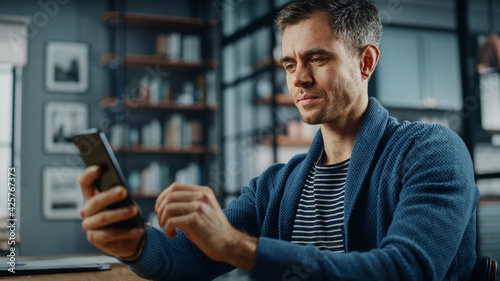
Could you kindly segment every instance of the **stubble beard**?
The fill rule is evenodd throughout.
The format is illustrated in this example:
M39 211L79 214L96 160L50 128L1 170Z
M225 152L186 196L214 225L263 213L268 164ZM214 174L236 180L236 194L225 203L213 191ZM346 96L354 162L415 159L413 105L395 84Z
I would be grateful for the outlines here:
M315 112L309 112L301 113L301 117L302 119L306 124L313 125L321 124L327 122L328 119L325 113L318 110L315 110Z
M334 124L340 121L349 105L349 101L348 94L343 92L342 94L337 97L333 103L329 100L324 101L324 105L319 108L309 109L305 109L299 110L302 119L306 124L313 125L324 124L328 123L330 124ZM333 92L329 92L328 95L333 97L334 93Z

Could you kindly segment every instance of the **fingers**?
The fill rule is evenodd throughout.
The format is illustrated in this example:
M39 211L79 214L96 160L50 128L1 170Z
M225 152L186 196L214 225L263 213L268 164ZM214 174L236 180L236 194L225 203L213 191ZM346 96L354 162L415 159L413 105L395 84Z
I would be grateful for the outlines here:
M87 231L87 238L89 242L96 246L101 248L106 246L106 244L116 241L126 239L130 239L137 238L141 237L144 233L144 228L123 229L111 228L102 229L94 230Z
M90 230L86 232L87 236L87 240L92 244L103 251L113 256L117 256L126 257L131 256L137 251L138 247L142 238L145 234L145 230L142 228L127 229L109 228L102 228L104 229Z
M80 211L80 216L84 219L97 213L103 210L108 206L121 201L127 196L127 190L122 186L116 186L106 191L102 192L96 194L88 200L84 206Z
M166 205L171 204L177 202L190 202L195 200L200 196L196 193L190 192L180 191L178 192L172 192L168 193L163 196L158 198L155 204L155 211L158 211L157 212L161 209L163 205Z
M83 194L86 201L96 194L98 192L97 191L94 185L94 182L99 178L100 174L100 170L99 166L93 165L95 166L90 166L86 168L82 174L79 179L79 183Z
M176 236L175 228L182 229L181 226L189 225L189 223L194 217L198 217L201 215L207 215L212 210L220 210L220 207L211 188L203 186L173 183L159 195L155 204L155 210L158 215L158 221L160 225L164 229L166 234L170 239ZM180 225L180 222L188 223ZM186 227L182 230L188 230Z
M135 217L139 211L138 206L131 206L124 208L109 210L105 210L108 206L121 201L127 197L127 190L122 186L117 186L103 192L99 192L93 183L100 177L100 171L98 166L89 166L82 174L79 179L79 183L86 202L79 212L82 219L82 228L86 231L88 241L100 249L109 254L116 256L131 256L135 252L144 233L144 228L129 229L115 228L112 224Z
M198 248L210 258L216 261L223 261L227 255L227 249L228 241L233 241L234 236L232 233L237 232L231 225L221 208L217 200L213 191L208 187L189 185L174 183L160 194L155 204L155 209L158 215L158 222L165 232L166 237L173 239L176 235L176 230L180 230L184 232L189 240L195 244Z
M129 206L129 207L112 210L107 210L86 218L82 222L82 227L85 231L97 229L105 227L117 222L123 221L132 218L136 216L138 212L137 206Z
M175 202L187 202L196 200L200 200L204 201L212 197L215 199L215 197L211 188L204 186L191 185L187 184L176 183L172 183L169 187L162 192L158 197L155 204L155 210L158 214L163 205L169 204Z
M168 219L163 228L167 237L171 238L171 239L175 238L176 234L176 229L182 229L189 238L189 233L190 229L198 229L200 224L199 219L201 218L194 213L190 213L182 216L172 217Z
M192 213L196 211L202 211L204 203L196 202L190 202L188 203L174 203L168 204L163 208L161 210L158 214L158 220L161 225L166 225L169 218L186 215Z

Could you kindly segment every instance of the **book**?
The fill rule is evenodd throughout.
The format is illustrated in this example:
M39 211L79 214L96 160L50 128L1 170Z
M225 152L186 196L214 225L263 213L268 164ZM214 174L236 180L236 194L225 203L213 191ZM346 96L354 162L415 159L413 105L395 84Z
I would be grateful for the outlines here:
M173 60L179 60L183 57L181 56L182 52L182 43L181 34L178 32L175 32L168 34L167 41L167 49L166 51L167 57Z
M205 88L206 86L205 100L207 105L216 105L217 103L217 87L216 82L217 84L216 78L216 74L214 70L208 70L205 75L206 79L205 80L206 83Z
M138 126L136 126L130 125L129 127L128 125L127 135L127 139L126 144L129 145L136 145L141 143L140 140L140 135Z
M160 122L158 119L154 119L149 123L150 131L150 135L151 133L150 140L150 145L153 146L160 146L162 143L162 134L161 130L162 130Z
M149 80L149 84L148 86L150 94L149 97L149 102L153 103L157 103L164 99L164 92L162 95L161 90L161 86L162 82L160 78L154 77L156 78L152 78Z
M165 34L158 34L156 38L156 49L155 53L158 55L163 56L167 56L167 35Z
M195 62L201 60L201 39L199 36L193 35L185 35L182 39L182 58L184 61Z
M153 161L145 168L141 171L140 176L142 180L142 184L139 191L142 195L151 196L156 196L172 182L170 168L167 164L161 164L155 161Z
M191 146L192 138L192 123L185 120L183 120L183 122L180 133L182 134L181 139L181 145L182 147Z
M188 166L182 169L178 170L176 174L175 175L175 181L177 182L181 182L187 184L199 185L201 181L200 182L201 177L200 179L201 174L199 165L194 162L190 162Z
M182 143L182 135L181 131L182 125L182 118L180 114L174 114L169 118L167 119L166 123L165 138L166 142L164 144L168 147L180 147Z
M191 120L191 137L190 144L193 145L199 145L203 144L203 125L201 121L199 120Z

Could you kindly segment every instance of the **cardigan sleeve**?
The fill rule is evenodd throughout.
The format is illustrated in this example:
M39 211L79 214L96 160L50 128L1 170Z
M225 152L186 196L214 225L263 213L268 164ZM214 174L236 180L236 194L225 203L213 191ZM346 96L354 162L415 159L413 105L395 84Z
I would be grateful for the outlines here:
M138 261L131 263L126 263L134 273L143 278L154 280L210 280L235 268L228 264L214 261L210 259L191 242L182 231L177 231L177 235L174 239L170 239L161 231L155 228L146 227L146 239L143 251ZM242 194L238 199L233 201L224 211L230 223L235 227L248 233L256 233L255 220L250 218L254 215L255 210L253 206L253 190L247 187L242 190Z
M475 236L475 209L478 199L478 192L474 182L472 164L468 152L460 138L450 131L441 127L433 126L410 145L404 161L393 160L395 166L400 162L402 175L397 204L392 215L387 213L385 217L371 217L363 223L377 224L381 220L389 221L389 225L384 236L379 241L377 246L372 249L360 252L334 253L320 250L312 246L296 245L286 241L263 237L259 238L256 261L250 276L259 280L424 280L444 280L457 258L469 259L468 264L473 264ZM472 252L456 254L462 246ZM471 272L471 268L465 268L463 272ZM472 245L462 245L468 242Z
M138 261L131 263L125 262L134 273L143 278L150 280L211 280L220 275L235 268L228 264L214 261L210 259L195 246L181 231L177 231L177 235L174 239L170 239L161 231L152 227L147 227L146 232L146 239L143 251Z

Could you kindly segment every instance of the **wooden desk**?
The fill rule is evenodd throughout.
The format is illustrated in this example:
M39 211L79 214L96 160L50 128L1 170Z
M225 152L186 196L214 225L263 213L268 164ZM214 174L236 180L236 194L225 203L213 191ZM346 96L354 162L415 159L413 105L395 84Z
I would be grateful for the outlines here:
M139 277L132 272L126 265L119 263L110 263L111 270L90 272L68 273L51 274L31 275L17 276L13 273L12 276L6 276L0 277L0 280L15 280L19 281L23 280L34 281L90 281L127 281L146 280ZM67 257L76 257L74 256L53 256L49 257L19 257L19 263L30 260L53 259L57 259Z

